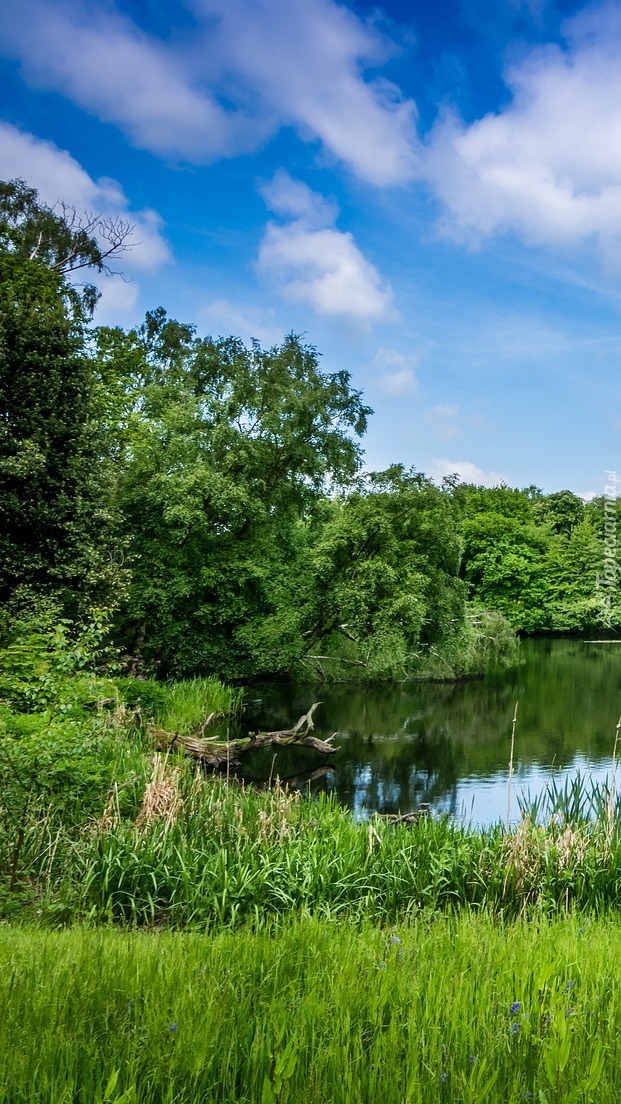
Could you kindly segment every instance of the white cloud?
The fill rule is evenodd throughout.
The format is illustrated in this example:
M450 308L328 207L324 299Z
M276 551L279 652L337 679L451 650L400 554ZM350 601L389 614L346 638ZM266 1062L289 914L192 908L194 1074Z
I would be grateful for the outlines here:
M294 217L286 223L268 222L259 250L258 270L275 281L285 299L310 305L317 313L344 319L366 326L393 317L392 292L372 263L367 260L357 245L351 233L341 231L331 224L336 217L338 209L281 170L263 192L266 200L280 212Z
M427 474L438 483L446 476L457 474L461 482L472 483L489 487L498 485L506 481L501 474L494 472L486 472L471 461L459 460L453 460L446 458L439 458L431 461L427 466Z
M265 129L239 111L225 111L206 89L193 82L182 57L158 41L146 35L128 19L106 6L82 2L53 3L48 0L20 0L20 4L7 7L3 17L3 50L21 59L27 79L36 85L56 89L99 118L120 126L134 143L157 154L182 156L191 159L222 156L253 148L262 137Z
M222 67L247 84L282 121L296 127L305 137L318 138L333 156L348 163L361 178L378 185L402 183L414 177L416 160L415 105L402 97L397 87L384 80L364 80L362 62L381 63L388 49L376 30L365 24L346 7L329 0L196 0L196 9L216 18L213 50L222 60Z
M260 309L253 305L249 305L232 303L225 299L218 299L206 304L200 311L200 317L212 334L225 335L231 334L240 338L247 344L255 337L264 347L270 347L283 341L284 330L276 324L275 312L270 308L266 310Z
M442 223L445 233L476 243L489 235L512 231L531 244L555 247L575 246L591 239L607 252L618 253L621 234L621 71L618 57L621 49L621 8L614 6L588 10L566 25L567 50L553 44L535 48L510 67L505 78L513 97L505 108L465 126L454 114L446 114L434 131L428 144L424 174L446 208Z
M95 321L99 325L119 325L121 318L133 323L137 308L140 288L135 280L129 281L118 278L95 277L92 282L97 284L101 294L97 304Z
M415 105L384 79L365 79L365 64L380 65L387 55L387 45L372 26L331 0L194 0L197 23L190 40L175 45L155 39L106 4L81 0L22 0L3 11L3 52L19 58L30 83L59 91L101 119L119 126L135 144L159 155L179 157L199 163L254 150L282 126L293 126L304 140L321 142L324 150L347 165L363 179L377 185L398 184L413 178L416 162Z
M338 216L338 207L335 201L324 197L313 191L304 183L291 177L287 170L279 169L274 175L272 179L261 187L261 193L266 204L275 214L283 217L302 220L307 227L324 227L332 225Z
M374 357L373 366L379 373L379 385L386 395L394 397L413 395L417 392L418 386L416 372L420 359L417 354L405 354L393 349L380 348Z
M161 219L154 210L132 211L119 183L109 178L94 180L70 154L50 142L20 131L9 124L0 122L0 163L4 179L21 178L37 190L42 200L52 206L60 201L74 206L78 214L89 212L112 218L122 217L135 226L130 241L133 248L119 259L119 266L127 272L156 270L170 255L168 247L161 233ZM130 292L126 291L123 298L127 303Z

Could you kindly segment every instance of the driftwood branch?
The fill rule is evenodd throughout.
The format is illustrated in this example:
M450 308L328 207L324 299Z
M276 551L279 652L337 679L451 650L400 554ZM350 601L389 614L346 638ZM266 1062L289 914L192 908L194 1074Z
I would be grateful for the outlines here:
M209 718L198 730L201 735L187 735L172 733L157 729L151 729L161 749L172 750L177 747L206 766L215 768L239 766L241 756L249 751L271 745L282 746L301 746L310 748L324 755L334 754L338 749L331 742L337 734L335 733L326 740L320 740L311 734L314 728L313 715L320 702L313 704L307 713L301 716L292 728L267 732L249 733L247 737L237 740L223 742L204 736L204 731L215 715Z

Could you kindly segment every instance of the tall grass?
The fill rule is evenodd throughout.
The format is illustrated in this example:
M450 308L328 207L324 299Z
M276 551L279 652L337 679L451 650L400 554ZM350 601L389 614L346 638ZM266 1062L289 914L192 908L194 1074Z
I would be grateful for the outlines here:
M208 720L230 716L237 712L241 704L242 691L226 685L214 678L195 678L188 680L181 680L163 684L164 693L162 702L155 711L155 721L165 730L185 735L197 732Z
M621 1030L621 944L616 921L569 918L503 926L487 917L462 914L459 918L432 918L389 929L327 923L306 918L273 930L195 936L170 933L146 935L75 929L60 933L0 928L0 1104L266 1104L305 1101L311 1104L408 1104L493 1102L551 1104L606 1104L619 1099L621 1088L618 1041Z
M42 819L31 818L23 845L21 889L42 920L91 919L134 925L213 928L249 923L257 927L293 912L391 923L421 912L451 912L461 908L485 908L505 917L570 909L589 909L598 913L621 906L621 821L618 803L611 833L606 791L591 796L589 808L575 787L565 795L565 817L561 793L551 794L548 815L540 803L509 833L502 826L481 831L427 815L411 826L376 819L369 825L356 823L335 799L321 795L315 801L279 788L260 793L220 778L207 778L180 758L154 756L151 778L127 780L126 788L115 786L99 814L81 827L68 828L47 813Z

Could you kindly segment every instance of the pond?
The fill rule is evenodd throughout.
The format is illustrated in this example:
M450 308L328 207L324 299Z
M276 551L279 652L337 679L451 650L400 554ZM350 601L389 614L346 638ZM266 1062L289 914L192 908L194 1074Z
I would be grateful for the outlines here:
M407 813L424 805L478 826L506 819L512 719L518 701L511 806L512 821L519 816L518 794L539 795L553 778L561 782L579 773L602 783L610 772L616 725L621 713L621 643L596 644L574 639L538 639L522 641L522 666L478 680L453 683L414 683L375 687L343 685L270 684L248 691L243 727L262 730L289 727L318 699L322 703L315 715L315 732L321 739L337 731L338 753L326 761L309 749L271 749L253 754L244 765L244 778L260 782L277 775L302 789L331 791L361 819L378 813Z

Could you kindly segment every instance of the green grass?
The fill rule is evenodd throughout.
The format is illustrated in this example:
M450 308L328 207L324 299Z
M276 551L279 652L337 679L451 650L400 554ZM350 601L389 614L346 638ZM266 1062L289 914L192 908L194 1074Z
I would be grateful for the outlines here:
M215 678L195 678L188 680L181 680L162 684L163 688L163 700L155 711L155 719L158 725L167 731L182 734L192 734L204 724L211 713L224 717L230 716L237 712L241 704L242 692L224 684Z
M621 907L621 815L609 817L603 798L592 807L604 811L590 820L566 821L559 811L559 796L553 800L554 815L541 822L528 818L507 834L501 826L488 830L469 829L447 819L423 817L411 827L379 821L360 825L331 797L306 798L280 789L258 792L218 777L207 778L181 757L155 757L152 778L145 778L148 763L143 756L126 759L135 766L122 785L118 782L86 823L70 823L54 814L54 804L34 807L4 835L5 870L11 869L14 849L20 847L19 877L10 887L0 874L0 910L6 916L39 917L42 922L104 921L136 926L210 929L251 923L255 928L292 913L391 923L419 914L482 908L504 918L579 909L598 914Z
M384 929L303 919L263 932L222 932L207 936L167 933L140 934L75 929L61 932L0 928L0 1103L5 1104L202 1104L266 1104L304 1101L308 1104L424 1104L435 1101L562 1104L618 1101L621 1090L618 1039L621 1032L621 940L618 920L569 918L502 925L488 916L463 914L458 918L432 918Z

